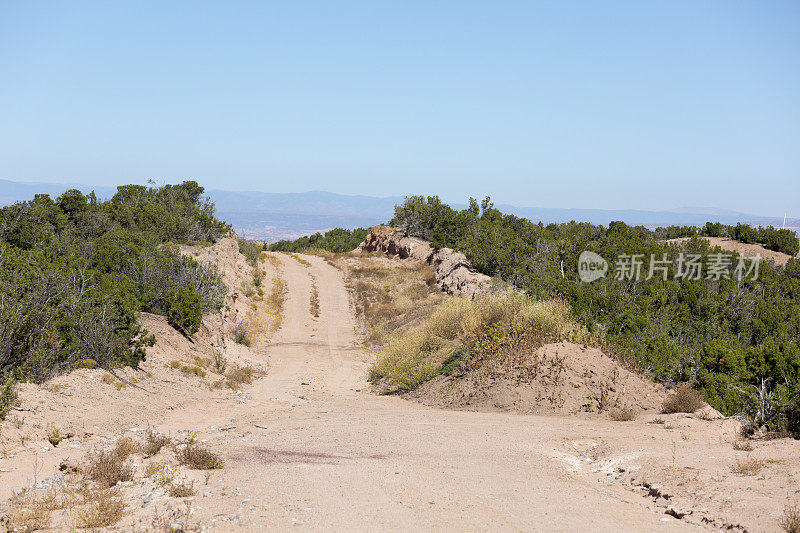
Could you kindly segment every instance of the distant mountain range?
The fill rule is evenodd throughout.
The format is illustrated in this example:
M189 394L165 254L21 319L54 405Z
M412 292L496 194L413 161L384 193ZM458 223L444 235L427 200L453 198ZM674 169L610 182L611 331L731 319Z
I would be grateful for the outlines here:
M207 193L216 204L218 217L233 225L241 237L272 242L282 239L290 239L339 227L349 228L367 227L386 222L392 218L395 205L403 202L403 197L376 197L338 194L320 191L289 193L241 192L208 189ZM572 220L604 225L614 220L650 227L673 225L701 225L708 221L720 222L726 224L747 223L755 225L773 225L779 227L784 223L782 218L760 216L715 208L685 207L663 211L583 209L524 207L509 205L496 205L499 210L538 222L568 222ZM31 199L36 194L48 194L55 197L70 188L77 188L88 194L92 189L101 198L110 198L116 191L115 187L95 187L77 184L32 183L0 180L0 205L7 205L17 201ZM796 230L800 227L800 219L793 218L786 221L786 226ZM452 204L454 208L463 209L467 204Z

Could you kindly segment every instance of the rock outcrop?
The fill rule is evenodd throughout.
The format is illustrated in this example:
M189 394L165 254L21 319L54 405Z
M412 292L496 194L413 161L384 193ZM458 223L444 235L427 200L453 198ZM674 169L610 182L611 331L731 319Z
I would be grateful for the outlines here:
M365 252L378 252L401 258L422 261L434 267L436 280L442 291L449 294L462 296L472 299L490 289L491 283L491 277L476 272L464 254L448 248L435 249L429 242L418 238L406 236L402 230L388 226L381 225L372 228L361 245L356 249Z

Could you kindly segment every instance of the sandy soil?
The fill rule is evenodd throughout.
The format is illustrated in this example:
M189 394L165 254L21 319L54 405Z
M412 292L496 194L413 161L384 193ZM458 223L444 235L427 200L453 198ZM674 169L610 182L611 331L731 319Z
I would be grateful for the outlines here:
M358 346L355 320L340 272L319 257L304 256L310 267L287 254L275 254L288 289L282 326L269 342L247 352L269 370L266 375L241 392L211 389L208 378L190 377L164 365L173 353L150 357L145 368L136 387L99 384L93 370L59 378L63 386L54 392L51 385L24 391L21 407L2 425L6 454L0 461L1 497L35 483L42 487L55 478L58 464L67 457L78 461L89 448L108 447L122 435L140 435L147 426L178 437L190 432L225 459L225 467L206 478L203 472L182 470L181 475L195 483L197 495L189 499L171 498L141 475L120 487L127 504L125 517L112 529L149 530L163 519L185 529L197 526L216 531L245 530L410 530L661 531L732 529L776 532L784 507L800 499L799 443L788 440L757 442L751 453L733 449L739 424L732 420L707 420L695 415L643 415L631 423L575 417L442 410L393 396L377 396L368 388L365 377L374 356ZM75 435L53 448L34 425L61 423L69 414ZM732 467L748 458L763 462L757 475L734 475ZM309 302L313 278L319 292L319 317L312 317ZM168 450L151 460L173 460ZM18 433L27 431L30 437L22 443ZM174 351L193 347L175 344ZM13 420L25 418L20 428Z
M628 370L596 348L565 342L548 344L536 350L533 358L536 362L530 376L518 369L494 372L477 370L458 377L440 375L428 381L407 396L428 405L457 409L485 411L509 411L526 414L549 414L597 416L608 416L605 412L613 408L638 414L658 413L667 394L664 387Z

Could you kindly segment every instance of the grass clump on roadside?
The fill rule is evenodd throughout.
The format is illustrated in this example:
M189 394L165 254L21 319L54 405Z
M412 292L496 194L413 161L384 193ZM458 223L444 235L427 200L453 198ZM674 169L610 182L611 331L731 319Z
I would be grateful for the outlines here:
M280 275L276 275L273 281L272 288L266 300L267 305L269 312L272 317L270 328L273 332L278 330L282 321L283 312L287 291L286 283Z
M319 292L315 281L312 281L311 293L310 300L310 311L311 315L315 317L319 317L320 309Z
M520 293L508 292L489 294L472 301L460 298L447 299L420 325L389 339L370 373L371 381L389 380L392 390L403 391L411 390L438 374L451 373L457 369L469 367L502 370L525 367L533 352L545 343L569 340L576 342L585 341L589 334L572 320L568 306L561 301L536 301Z
M347 275L347 284L357 314L362 318L364 329L366 334L364 340L367 345L378 346L384 344L391 332L402 332L422 323L437 307L443 301L444 296L436 285L434 268L424 263L410 263L399 265L387 265L385 261L375 257L339 255L329 260L332 265L345 271Z
M188 466L189 468L201 470L210 470L222 468L224 463L221 457L193 439L190 439L176 450L176 455L180 464Z
M800 508L796 506L788 506L785 510L780 524L783 530L787 533L800 533Z
M627 421L632 421L636 419L638 414L634 409L628 408L622 408L618 407L616 408L612 408L609 412L609 418L614 421L624 422Z
M199 377L206 377L206 372L200 366L194 365L185 365L179 361L174 360L170 362L169 367L178 370L187 375Z
M765 461L758 459L748 457L743 460L738 459L731 469L733 473L744 476L753 476L759 473L765 464Z
M171 497L175 497L182 498L194 496L196 493L194 489L194 481L188 484L183 481L167 485L167 492Z
M100 452L91 456L83 469L85 476L104 488L112 487L118 483L132 480L134 476L134 468L127 463L126 458L121 457L112 451Z
M705 404L704 398L702 393L688 385L682 385L666 398L662 406L662 413L668 414L677 413L693 413Z
M90 529L106 527L113 525L122 518L125 507L118 490L107 488L94 489L89 504L78 510L76 520L78 527Z
M172 439L168 436L148 430L144 444L142 447L142 452L145 457L151 457L159 453L163 447L171 443Z
M246 322L240 322L232 328L232 333L234 341L238 344L244 345L249 347L252 343L252 342L248 334L248 330Z

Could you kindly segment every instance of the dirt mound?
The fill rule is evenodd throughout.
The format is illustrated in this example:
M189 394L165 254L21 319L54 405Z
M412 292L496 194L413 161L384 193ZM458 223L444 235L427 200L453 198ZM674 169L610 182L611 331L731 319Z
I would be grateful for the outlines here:
M504 371L484 369L439 376L425 383L407 395L421 402L433 406L476 411L509 411L531 414L603 413L612 409L638 412L659 410L666 394L665 389L626 369L599 349L563 342L543 346L536 351L527 367Z
M778 265L785 265L792 256L784 253L770 250L759 244L748 244L727 238L713 237L703 237L712 247L718 246L724 250L732 251L744 256L752 257L758 254L765 259L771 260ZM669 239L667 242L671 244L681 244L689 240L689 237ZM799 253L797 257L800 257Z
M445 293L462 296L472 299L488 290L491 283L491 278L475 271L465 255L448 248L435 249L428 242L421 239L407 236L400 229L381 225L371 229L364 242L356 249L363 252L379 252L397 256L402 259L410 259L424 262L434 267L435 271L436 282Z

